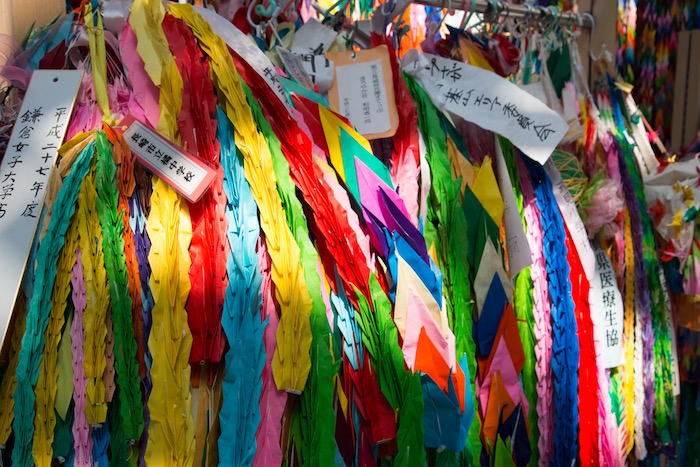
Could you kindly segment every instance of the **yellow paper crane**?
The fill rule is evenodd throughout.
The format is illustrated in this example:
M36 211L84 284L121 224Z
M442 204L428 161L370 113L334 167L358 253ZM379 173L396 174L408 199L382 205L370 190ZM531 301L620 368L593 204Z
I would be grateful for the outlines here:
M683 227L683 214L681 208L679 208L676 212L673 217L673 221L671 223L667 224L668 226L673 227L676 234L677 239L680 235L681 231Z
M95 157L93 157L90 170L83 181L78 200L78 208L76 214L78 223L79 243L82 253L81 258L85 276L87 304L83 319L85 329L84 358L83 365L87 379L85 416L89 425L105 423L107 412L106 396L103 378L106 366L105 348L106 328L105 322L109 298L102 248L102 233L96 209Z
M148 403L151 420L145 458L148 465L192 465L194 461L194 422L191 414L190 373L189 358L192 342L185 306L190 289L189 270L191 263L188 250L192 235L188 204L165 181L153 176L153 190L147 228L151 243L149 258L152 270L150 285L155 303L152 313L152 329L148 342L153 360L151 371L153 380L163 382L153 387ZM154 84L160 88L160 116L157 127L159 133L175 143L179 142L177 120L182 104L181 92L183 83L162 28L165 10L161 2L156 0L136 0L132 6L129 21L138 39L137 49L144 62L146 71Z

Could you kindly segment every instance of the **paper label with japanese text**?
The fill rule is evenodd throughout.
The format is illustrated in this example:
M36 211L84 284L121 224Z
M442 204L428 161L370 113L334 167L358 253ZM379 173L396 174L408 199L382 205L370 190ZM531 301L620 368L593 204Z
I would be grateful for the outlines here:
M412 49L405 54L401 63L402 70L415 77L420 83L435 105L483 128L498 133L507 138L524 153L541 164L547 160L568 131L568 125L554 110L516 85L496 74L465 63L428 54Z
M606 253L600 246L595 245L595 271L594 278L590 281L589 302L592 318L595 324L596 333L595 338L599 345L596 350L600 351L604 367L608 369L624 364L624 354L622 344L624 314L623 301L612 265Z
M79 71L38 70L33 73L13 130L0 170L0 247L2 254L0 273L0 337L4 340L42 208L46 189L51 171L55 169L55 159L66 132L83 73Z
M515 197L512 185L500 143L497 135L494 135L496 152L497 176L499 186L504 205L504 216L506 241L508 256L509 273L512 280L523 269L532 264L532 258Z
M334 63L325 56L311 53L301 53L299 56L304 69L311 79L319 88L319 93L323 95L327 94L333 82L334 68Z
M591 282L595 269L595 256L589 240L585 226L581 219L576 205L558 170L551 159L544 164L545 171L551 182L554 195L563 218L568 228L576 249L587 279Z
M310 78L318 86L320 94L325 95L332 85L334 70L333 62L324 56L338 36L338 32L314 19L311 19L295 32L294 39L290 51L299 56L303 67Z
M360 134L387 132L391 126L386 91L383 86L383 73L380 60L338 67L337 74L340 110L341 114L348 118Z
M172 186L179 193L192 203L197 202L208 188L215 177L216 172L211 168L166 140L157 133L132 116L128 116L118 125L123 131L124 138L132 152L136 155L141 163Z
M330 52L326 55L335 62L335 78L329 93L329 101L332 107L349 120L359 133L369 140L393 136L398 128L398 115L395 102L390 58L385 44L370 49L353 52Z
M324 55L329 49L337 37L339 33L332 28L324 25L318 21L312 18L301 26L295 33L291 49L292 53L300 54L311 53L317 55Z
M276 49L281 60L290 76L302 86L312 91L314 90L314 83L306 71L299 57L293 53L281 47L277 47Z

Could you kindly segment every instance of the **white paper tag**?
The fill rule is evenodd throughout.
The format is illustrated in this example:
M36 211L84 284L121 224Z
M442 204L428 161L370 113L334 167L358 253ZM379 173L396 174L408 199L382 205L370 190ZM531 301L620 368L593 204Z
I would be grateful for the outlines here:
M215 177L216 171L194 158L187 155L142 123L129 116L119 126L128 126L123 135L128 146L144 165L167 182L177 191L191 202L197 202L209 186Z
M255 45L249 37L244 34L231 23L214 11L202 7L194 6L194 10L201 15L204 20L209 24L213 32L222 38L226 43L230 47L247 62L252 66L255 71L259 74L282 102L289 111L288 104L283 87L275 70L274 66L266 55Z
M548 159L569 128L567 123L552 109L514 84L494 73L460 62L428 54L424 54L412 49L406 53L401 64L401 68L418 79L435 105L482 127L500 134L507 138L523 152L531 158L542 164Z
M310 53L316 55L324 55L328 50L338 36L338 32L331 28L326 26L314 19L311 19L295 32L293 42L291 48L292 52L298 54L306 54Z
M323 95L327 94L333 82L334 69L334 65L332 61L328 59L323 55L317 55L310 53L306 53L304 54L300 54L300 59L304 69L313 82L318 85L319 93Z
M504 217L507 249L508 255L509 272L512 279L523 269L532 264L532 257L523 227L520 215L508 171L500 143L497 135L494 135L495 141L497 172L497 177L502 199L504 202Z
M384 83L384 78L381 59L336 67L336 75L338 87L340 113L350 120L360 134L371 134L387 132L391 129L391 125L388 100Z
M276 49L280 58L284 64L289 74L293 78L302 86L310 90L314 91L314 83L307 73L302 62L298 56L281 47L277 47Z
M588 238L586 229L581 219L574 201L568 189L564 183L558 170L551 159L544 164L545 171L551 182L553 188L553 192L563 218L566 223L579 256L583 269L588 280L592 281L595 269L595 257Z
M595 274L593 279L590 283L589 300L591 316L595 323L596 339L599 345L597 349L601 354L604 367L608 369L624 364L624 354L622 344L624 312L622 297L620 293L614 271L607 255L603 249L595 245Z
M338 36L338 32L331 28L324 25L315 19L311 19L296 31L291 48L291 52L300 56L301 61L306 72L313 82L317 84L321 94L326 94L331 86L333 79L333 62L325 58L325 54Z
M673 392L674 396L679 396L681 391L680 386L680 382L679 367L677 351L677 344L676 327L673 320L671 302L664 271L659 264L660 280L664 295L665 302L666 316L669 329L671 352L672 382Z
M36 70L33 74L12 133L0 170L0 246L2 253L0 273L0 337L4 340L7 329L38 222L50 173L54 166L57 152L64 138L83 73L79 71Z

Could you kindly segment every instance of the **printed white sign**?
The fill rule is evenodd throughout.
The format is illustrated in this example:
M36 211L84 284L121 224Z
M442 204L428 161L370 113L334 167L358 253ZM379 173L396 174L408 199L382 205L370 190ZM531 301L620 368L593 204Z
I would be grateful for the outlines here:
M614 271L607 255L603 249L595 245L595 272L594 279L590 282L589 301L592 319L594 320L596 333L595 337L600 346L597 350L601 352L602 359L605 369L616 367L624 363L624 354L622 344L624 312L622 297L618 287Z
M564 183L558 170L551 159L544 164L544 169L552 184L553 192L563 218L566 223L579 256L583 269L588 280L592 281L593 276L595 269L595 257L588 238L586 229L581 219L574 201L568 189Z
M209 24L213 32L222 38L226 43L232 49L247 62L251 65L254 70L261 76L282 102L289 109L285 94L277 73L273 65L265 54L259 49L251 39L238 29L231 23L214 11L202 7L194 6L194 10L201 15L204 20Z
M532 257L523 227L520 215L508 171L500 143L497 135L494 135L495 141L497 172L498 182L502 198L504 202L504 218L507 250L508 254L509 272L512 280L523 269L532 264Z
M336 73L338 88L340 113L350 120L360 134L372 134L381 133L391 130L391 125L388 101L384 81L382 62L377 60L336 67Z
M539 100L517 86L496 74L464 63L428 54L424 54L413 49L405 54L401 65L402 69L419 80L422 86L436 106L484 128L498 133L507 138L524 153L541 164L544 164L568 130L568 124L553 110Z
M192 159L168 143L158 134L132 117L126 117L132 120L130 125L124 132L124 138L132 152L139 158L141 162L160 177L168 182L173 188L192 202L198 201L211 183L215 176L214 170Z
M277 47L276 49L280 58L284 64L290 76L296 80L299 84L308 89L314 91L314 84L304 68L303 64L298 56L281 47Z
M0 248L2 252L0 275L0 336L4 340L41 211L49 175L54 168L57 152L64 138L83 73L78 71L37 70L33 74L12 133L0 170Z

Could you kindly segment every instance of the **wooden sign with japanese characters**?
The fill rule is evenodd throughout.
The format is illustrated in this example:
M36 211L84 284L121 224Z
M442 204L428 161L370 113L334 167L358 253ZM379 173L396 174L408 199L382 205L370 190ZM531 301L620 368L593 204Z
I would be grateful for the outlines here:
M119 125L131 150L146 167L167 182L190 202L197 202L201 197L214 179L216 174L215 170L188 154L183 150L166 140L157 133L132 116L127 116Z
M0 275L0 336L4 338L28 258L29 252L38 223L50 174L54 166L57 153L65 135L82 76L82 71L67 71L37 70L33 74L11 136L7 150L0 166L0 248L2 252Z

